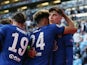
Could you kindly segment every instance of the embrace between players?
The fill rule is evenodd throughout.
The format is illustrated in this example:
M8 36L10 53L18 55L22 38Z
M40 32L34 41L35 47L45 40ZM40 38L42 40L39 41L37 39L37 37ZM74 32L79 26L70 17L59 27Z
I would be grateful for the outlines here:
M13 16L11 20L12 22L12 24L4 25L0 27L0 42L2 46L2 49L0 53L0 65L66 65L64 64L68 65L72 65L72 59L73 61L72 57L73 51L72 52L73 41L69 41L74 39L72 39L72 35L77 31L77 28L75 28L73 21L69 18L68 17L62 10L56 7L52 7L54 8L50 8L48 12L48 10L40 10L36 12L33 16L33 20L35 21L37 25L36 24L36 28L29 36L25 30L25 23L26 17L21 13L17 13ZM66 21L68 25L69 26L61 26L60 23L61 25L61 20L63 17ZM26 48L30 45L30 50ZM64 55L64 52L62 51L65 51L66 58ZM30 56L29 58L26 56ZM69 53L69 54L67 53L68 51ZM62 61L62 62L60 61L61 59ZM64 42L64 47L63 45ZM56 51L53 51L54 50Z

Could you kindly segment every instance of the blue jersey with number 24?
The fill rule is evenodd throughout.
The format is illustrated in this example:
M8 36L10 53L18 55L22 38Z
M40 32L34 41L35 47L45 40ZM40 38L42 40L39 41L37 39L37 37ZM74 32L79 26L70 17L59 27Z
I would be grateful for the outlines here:
M39 28L32 32L34 33L31 34L32 44L31 46L34 47L37 52L36 57L32 59L28 59L28 60L25 65L48 65L48 64L50 57L53 47L53 45L55 38L58 34L63 33L64 29L64 27L59 27L59 26L55 24L50 24L52 25L49 25Z

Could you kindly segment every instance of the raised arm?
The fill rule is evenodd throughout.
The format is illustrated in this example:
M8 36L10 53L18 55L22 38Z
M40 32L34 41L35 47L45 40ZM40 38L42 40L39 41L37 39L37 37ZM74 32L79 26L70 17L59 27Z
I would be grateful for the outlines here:
M77 29L74 24L72 20L63 12L64 11L60 9L62 13L62 15L66 21L68 25L69 26L65 26L64 34L74 34L77 30Z
M75 27L74 23L62 10L62 15L66 21L69 27Z

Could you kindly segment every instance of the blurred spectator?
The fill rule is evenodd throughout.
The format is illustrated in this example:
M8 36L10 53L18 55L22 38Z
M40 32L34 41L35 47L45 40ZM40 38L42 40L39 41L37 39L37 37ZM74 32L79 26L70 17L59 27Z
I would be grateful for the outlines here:
M82 40L82 34L81 36L80 31L77 31L73 36L74 42L76 43L80 43Z
M86 65L87 63L87 46L86 46L82 55L82 57L83 65Z
M77 53L74 57L73 65L82 65L82 63L81 56L78 54Z
M73 53L74 55L79 54L80 56L80 46L79 48L80 44L78 43L76 43L73 48Z

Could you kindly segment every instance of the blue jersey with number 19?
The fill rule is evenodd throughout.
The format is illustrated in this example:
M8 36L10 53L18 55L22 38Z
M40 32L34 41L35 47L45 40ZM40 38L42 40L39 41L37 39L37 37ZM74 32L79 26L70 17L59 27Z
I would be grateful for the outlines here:
M37 52L36 57L32 59L28 59L28 60L25 65L48 65L48 64L50 57L51 52L52 54L53 45L55 38L57 34L63 33L64 29L64 27L59 27L59 26L55 24L53 24L39 28L34 31L33 32L31 36L32 42L32 47L34 47Z
M0 65L22 65L22 61L23 61L26 49L29 42L29 37L26 32L19 28L19 27L11 25L5 25L1 27L0 30L0 42L2 42L2 49L0 53Z

